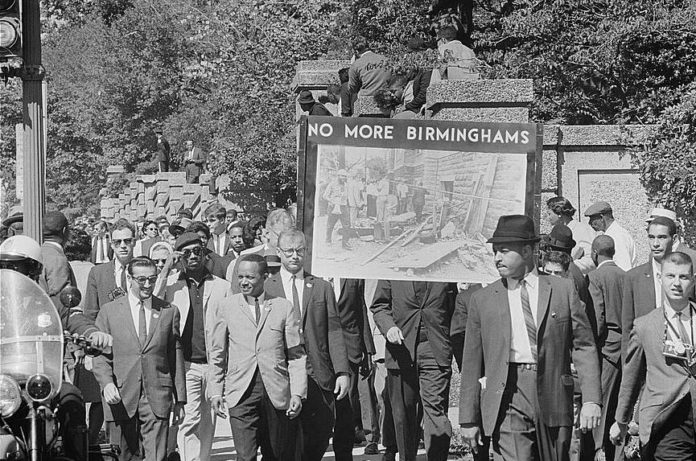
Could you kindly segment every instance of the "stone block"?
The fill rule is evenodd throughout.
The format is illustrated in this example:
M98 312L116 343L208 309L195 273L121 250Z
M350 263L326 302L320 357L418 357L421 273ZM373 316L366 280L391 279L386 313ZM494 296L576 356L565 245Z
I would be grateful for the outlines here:
M166 192L159 192L157 193L155 202L158 207L165 207L167 204L169 200L169 195L168 191Z
M390 112L382 109L378 107L374 100L373 96L359 96L356 100L354 104L354 116L363 117L380 117L389 116Z
M187 186L191 186L189 184L185 184L182 186L171 186L169 189L169 194L170 200L181 200L185 192Z
M106 171L107 177L113 175L115 175L125 173L125 167L122 165L110 165L112 166L108 166Z
M180 181L185 183L186 179L186 172L159 172L155 175L158 182L163 180L168 181L172 180L178 182Z
M199 178L199 184L202 188L202 186L208 187L210 183L212 178L212 174L201 174Z
M464 108L441 105L438 110L433 110L432 120L460 121L481 122L520 123L529 123L529 109L521 107L493 107L471 108Z
M558 185L557 154L556 149L544 149L542 153L542 170L541 168L542 180L541 187L543 192L553 192L555 195Z
M350 61L344 60L322 60L318 61L301 61L297 64L296 73L292 83L293 90L296 94L305 89L321 89L325 90L329 84L335 84L340 85L340 81L338 77L338 71L342 68L350 66Z

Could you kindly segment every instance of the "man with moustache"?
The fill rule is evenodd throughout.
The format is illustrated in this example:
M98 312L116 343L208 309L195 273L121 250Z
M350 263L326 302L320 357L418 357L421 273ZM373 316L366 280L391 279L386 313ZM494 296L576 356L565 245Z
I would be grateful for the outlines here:
M182 270L170 276L167 282L164 299L177 307L181 316L180 325L187 393L186 399L185 414L177 435L179 452L182 461L201 460L206 461L210 459L216 420L207 397L210 339L214 322L212 305L224 298L229 286L228 282L212 274L204 263L205 249L199 235L192 232L185 232L176 239L175 250L179 252Z
M696 314L696 304L689 300L688 293L693 292L694 283L693 262L686 253L674 252L661 259L659 278L663 295L661 304L642 317L636 318L629 340L616 413L616 422L611 431L612 442L619 444L625 440L628 425L632 418L636 402L640 396L638 415L639 433L643 460L694 460L696 451L696 434L694 430L694 402L696 398L696 366L694 318Z
M111 434L112 442L118 442L121 450L119 460L143 459L161 461L166 458L169 415L173 405L174 411L173 425L177 425L183 414L186 393L184 375L184 366L179 333L179 313L175 307L152 295L157 277L155 264L148 257L138 257L129 262L127 269L129 285L128 294L104 305L97 314L96 325L99 329L113 336L112 353L97 356L94 361L94 373L102 389L106 420L114 423L115 429Z
M597 232L602 232L614 239L616 252L614 259L617 265L624 270L628 271L638 265L638 255L636 254L635 241L629 232L623 227L619 223L614 217L612 208L609 203L603 201L599 201L594 203L586 209L584 215L589 218L589 225Z
M469 302L463 358L466 368L462 371L459 419L465 442L477 452L483 435L491 437L491 447L495 459L523 460L540 459L545 461L568 460L573 420L573 380L570 367L571 357L579 376L583 400L580 416L580 428L584 431L597 427L601 414L601 398L599 362L589 321L571 280L556 277L540 276L536 269L536 246L540 239L531 218L521 215L501 216L492 237L487 242L493 244L494 260L501 279L474 293Z
M603 451L607 460L615 459L615 452L614 447L609 441L609 430L614 420L614 415L621 377L621 344L622 330L621 319L622 297L624 284L625 272L614 263L613 258L615 252L613 239L606 235L600 235L592 241L591 256L596 269L588 274L589 284L589 289L592 299L598 326L597 337L597 346L601 355L601 378L603 401L601 422L593 432L595 453Z
M255 461L260 446L264 455L282 461L294 461L298 414L302 411L302 399L307 396L306 356L302 343L299 320L290 302L282 298L273 298L264 294L264 283L267 276L266 262L261 255L244 255L240 261L238 281L241 293L223 298L212 306L214 323L210 346L210 393L212 406L220 417L226 418L225 402L227 406L238 461Z
M281 233L278 239L277 253L281 260L282 265L279 273L268 278L265 285L266 294L270 297L280 297L291 300L297 317L301 319L300 330L303 336L307 357L308 390L301 417L303 447L302 456L303 461L320 461L326 451L335 421L336 401L346 398L350 389L350 367L333 289L329 283L304 271L303 266L306 249L305 236L300 230L291 229Z
M677 230L675 222L668 218L658 216L648 224L647 231L650 252L649 261L626 272L622 301L622 349L625 353L633 327L633 323L636 318L649 313L657 307L662 305L662 286L659 280L660 269L662 261L668 254L672 252L674 239Z
M230 243L230 248L228 252L228 256L232 257L233 260L236 260L246 248L243 237L244 235L244 227L246 223L238 221L231 225L228 232Z

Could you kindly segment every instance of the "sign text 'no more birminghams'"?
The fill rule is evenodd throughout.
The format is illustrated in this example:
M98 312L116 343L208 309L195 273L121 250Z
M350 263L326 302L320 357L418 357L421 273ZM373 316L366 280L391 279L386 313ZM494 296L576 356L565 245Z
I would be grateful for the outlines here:
M535 140L537 128L535 124L497 123L457 122L426 120L370 119L363 118L341 119L333 119L326 117L307 117L307 141L316 144L333 144L362 147L374 147L452 150L474 152L526 153L534 151L536 147Z

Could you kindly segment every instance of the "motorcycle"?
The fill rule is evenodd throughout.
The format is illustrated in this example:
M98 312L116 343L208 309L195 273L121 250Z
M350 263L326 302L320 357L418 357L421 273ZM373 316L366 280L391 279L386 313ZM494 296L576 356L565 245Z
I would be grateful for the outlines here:
M63 356L65 343L70 340L91 354L98 353L85 338L66 336L63 331L60 316L51 299L34 281L18 272L0 268L0 460L17 461L73 461L66 454L61 437L59 411L66 411L67 405L84 405L80 397L60 395L63 382ZM87 460L89 451L85 441L85 447L77 447L83 458Z

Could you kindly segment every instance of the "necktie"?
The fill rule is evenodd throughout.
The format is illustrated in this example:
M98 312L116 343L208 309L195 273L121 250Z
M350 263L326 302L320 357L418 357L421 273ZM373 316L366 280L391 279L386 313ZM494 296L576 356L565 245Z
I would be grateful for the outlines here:
M139 304L139 323L138 334L141 347L144 347L147 337L147 332L146 315L144 305L142 301Z
M302 315L300 307L299 294L296 285L296 276L292 275L291 279L292 287L293 307L293 311L298 319L300 320L302 319Z
M125 290L127 289L126 272L125 268L121 266L120 271L120 288L121 288Z
M533 317L530 305L529 296L525 280L520 280L520 292L522 309L524 314L526 327L532 354L534 361L537 362L537 333L536 324Z
M260 305L258 299L259 298L255 298L255 306L254 304L255 312L255 317L257 325L259 324L260 320L261 313L260 312Z
M683 344L691 344L691 342L689 334L684 326L682 322L682 316L683 312L680 311L675 313L677 321L678 329L680 338Z
M109 244L108 240L105 236L102 240L102 247L103 253L102 258L102 262L108 262L109 260L108 252Z

